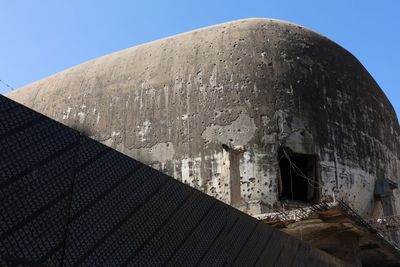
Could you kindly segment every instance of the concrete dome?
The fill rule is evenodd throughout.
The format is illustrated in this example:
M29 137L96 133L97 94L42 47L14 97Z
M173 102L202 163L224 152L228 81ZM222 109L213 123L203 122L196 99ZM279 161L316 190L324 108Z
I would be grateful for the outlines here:
M290 23L267 19L247 19L222 24L186 33L124 50L92 60L11 92L7 96L69 126L79 129L93 138L148 164L213 196L253 214L271 211L294 202L313 203L335 197L345 199L364 216L381 212L373 198L376 179L387 178L397 183L400 176L399 154L399 126L394 110L379 86L355 57L332 41L312 31ZM395 189L395 201L400 201L400 196Z

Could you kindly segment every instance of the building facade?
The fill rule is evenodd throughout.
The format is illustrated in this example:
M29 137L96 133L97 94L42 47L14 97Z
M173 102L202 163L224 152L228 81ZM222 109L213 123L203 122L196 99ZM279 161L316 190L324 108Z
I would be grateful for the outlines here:
M342 198L363 216L378 217L398 213L400 196L396 186L399 180L400 165L399 156L400 142L399 127L395 111L378 85L357 59L347 51L324 36L294 24L268 19L247 19L218 25L182 34L124 50L92 60L11 92L7 96L73 128L129 156L133 157L210 195L253 215ZM376 187L383 182L386 194L379 196Z

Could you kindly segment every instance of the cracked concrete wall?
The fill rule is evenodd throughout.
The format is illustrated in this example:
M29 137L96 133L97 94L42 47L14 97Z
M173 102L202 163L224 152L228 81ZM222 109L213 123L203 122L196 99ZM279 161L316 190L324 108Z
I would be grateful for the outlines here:
M209 194L226 202L231 203L229 153L223 150L223 145L244 150L239 161L240 179L241 208L252 214L270 211L280 207L278 188L279 170L277 150L281 146L286 146L297 152L318 155L321 179L319 193L321 200L329 200L335 195L349 201L361 214L370 215L373 209L375 180L381 176L399 182L399 125L393 108L377 84L356 58L335 43L316 33L294 24L268 19L247 19L214 26L160 40L124 50L92 60L11 92L7 96L67 125L82 131L89 136L150 165ZM396 202L400 201L399 193L395 192Z

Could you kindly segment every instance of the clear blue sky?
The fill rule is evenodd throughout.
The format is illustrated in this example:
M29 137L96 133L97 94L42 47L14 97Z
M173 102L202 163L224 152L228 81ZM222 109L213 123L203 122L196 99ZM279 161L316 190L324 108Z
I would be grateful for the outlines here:
M282 19L300 24L319 32L337 42L355 55L378 82L400 115L400 1L396 0L291 0L262 0L258 1L244 0L158 0L124 1L112 0L0 0L0 79L16 88L90 59L115 51L160 38L205 26L237 19L251 17L265 17ZM9 89L0 83L0 93L6 93Z

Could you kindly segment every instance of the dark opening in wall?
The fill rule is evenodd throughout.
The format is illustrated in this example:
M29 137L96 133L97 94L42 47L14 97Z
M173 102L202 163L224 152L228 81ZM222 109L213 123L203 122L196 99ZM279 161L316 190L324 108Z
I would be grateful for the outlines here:
M315 202L316 200L318 189L317 160L316 155L299 154L293 153L288 149L282 149L279 153L279 164L281 177L280 184L280 199L283 200L305 202Z

